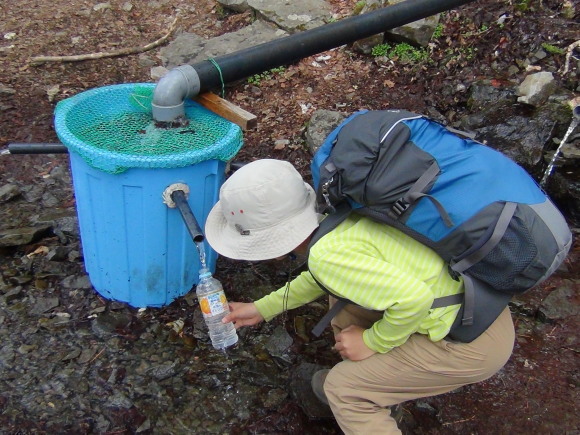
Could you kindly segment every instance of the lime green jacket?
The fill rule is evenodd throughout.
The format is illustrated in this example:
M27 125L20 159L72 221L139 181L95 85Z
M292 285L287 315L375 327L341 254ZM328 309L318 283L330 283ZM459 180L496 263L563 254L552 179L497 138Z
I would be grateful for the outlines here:
M268 321L282 312L285 306L290 309L306 304L326 294L313 279L312 275L332 293L368 309L384 311L383 317L363 333L363 339L368 348L383 354L402 344L414 333L427 334L432 341L440 340L447 336L461 305L430 309L435 298L464 292L462 282L454 281L447 271L447 265L434 251L396 229L364 217L353 215L317 242L311 249L308 262L310 272L304 272L290 283L286 304L284 300L285 286L256 301L256 306L261 315Z

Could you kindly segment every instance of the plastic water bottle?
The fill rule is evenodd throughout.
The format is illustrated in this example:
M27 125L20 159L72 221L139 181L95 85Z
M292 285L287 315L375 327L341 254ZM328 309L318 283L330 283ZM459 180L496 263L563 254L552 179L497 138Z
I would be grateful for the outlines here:
M215 349L222 350L238 342L238 337L234 326L232 322L223 324L221 320L230 312L227 300L220 282L214 278L208 268L202 267L199 274L200 281L197 286L196 291L202 313L209 330L209 335Z

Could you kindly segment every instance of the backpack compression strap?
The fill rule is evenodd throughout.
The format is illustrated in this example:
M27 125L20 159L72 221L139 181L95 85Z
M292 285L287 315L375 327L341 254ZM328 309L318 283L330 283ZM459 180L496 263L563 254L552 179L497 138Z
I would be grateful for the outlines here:
M484 258L501 240L505 234L507 229L516 210L518 204L511 202L506 202L504 206L493 231L488 240L477 250L456 263L450 265L451 270L458 273L463 277L465 290L465 301L462 325L468 326L473 324L475 289L473 280L464 272L472 266Z
M436 179L440 172L440 168L435 160L430 166L415 182L408 190L404 196L396 201L395 202L391 209L392 215L390 217L396 220L415 202L422 198L426 198L430 200L437 209L446 226L451 227L454 225L449 215L441 203L434 197L423 192L428 189L428 188L432 182Z

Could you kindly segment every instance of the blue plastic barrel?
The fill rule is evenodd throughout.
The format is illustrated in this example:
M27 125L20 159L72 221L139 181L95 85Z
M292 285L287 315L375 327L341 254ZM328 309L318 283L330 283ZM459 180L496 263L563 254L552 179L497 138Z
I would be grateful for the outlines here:
M105 133L96 133L93 127L125 118L127 114L146 106L143 89L153 89L153 85L140 84L138 108L126 99L134 97L135 88L128 85L118 85L85 92L60 103L55 112L55 124L58 136L69 149L71 166L85 267L95 291L108 299L125 302L135 307L162 307L187 293L197 284L200 265L199 253L177 208L170 208L164 203L163 194L167 187L176 183L183 183L189 187L188 203L202 229L209 212L218 199L219 191L225 177L226 160L241 148L241 132L238 127L192 102L186 104L186 114L192 121L183 135L184 149L171 150L160 155L147 151L131 153L124 152L123 145L111 145L118 137L107 138L109 129L97 130ZM143 136L143 129L123 126L123 139L128 143L134 140L130 135L137 135L140 141ZM207 265L213 273L218 255L204 242ZM188 148L186 141L190 141L194 131L203 136L199 140L212 142ZM102 110L98 105L107 105Z

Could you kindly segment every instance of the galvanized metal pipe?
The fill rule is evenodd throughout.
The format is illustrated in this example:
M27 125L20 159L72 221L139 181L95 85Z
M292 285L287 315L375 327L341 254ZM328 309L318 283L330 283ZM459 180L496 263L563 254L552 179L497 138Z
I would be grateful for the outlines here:
M171 194L171 198L180 212L188 230L194 242L198 243L203 241L205 238L201 229L187 201L184 191L180 190L176 190Z

